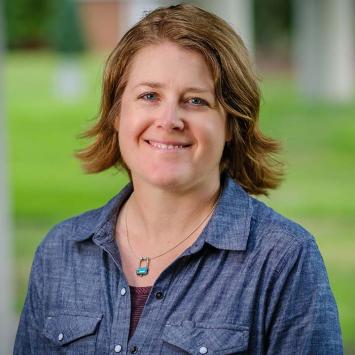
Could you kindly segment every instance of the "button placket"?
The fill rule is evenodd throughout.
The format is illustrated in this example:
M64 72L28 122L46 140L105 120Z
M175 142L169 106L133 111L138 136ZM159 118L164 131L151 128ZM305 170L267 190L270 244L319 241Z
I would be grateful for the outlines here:
M202 354L207 354L208 352L208 351L207 347L203 346L202 345L199 349L199 353Z
M136 346L132 346L130 350L131 353L134 354L138 352L138 347Z
M121 352L122 348L123 347L119 344L117 344L114 349L115 352L117 353Z
M155 293L155 295L156 299L160 300L164 298L164 293L161 291L159 291Z
M126 322L119 321L118 315L119 313L122 317L126 311L128 313L123 317L129 321L129 297L129 287L126 282L119 281L116 296L115 311L113 316L114 320L112 324L111 333L116 335L112 336L112 340L110 344L110 353L129 353L129 350L122 345L125 343L125 332L128 336L129 323L125 324Z

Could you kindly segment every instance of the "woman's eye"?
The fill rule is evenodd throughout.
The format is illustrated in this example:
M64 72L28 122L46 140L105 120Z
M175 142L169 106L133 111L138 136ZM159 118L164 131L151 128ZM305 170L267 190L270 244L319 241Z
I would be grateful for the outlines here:
M200 106L208 106L208 103L204 100L200 98L196 97L190 99L187 101L193 105Z
M148 92L150 93L146 93L140 96L140 98L141 98L147 101L153 101L157 99L157 94L153 92Z

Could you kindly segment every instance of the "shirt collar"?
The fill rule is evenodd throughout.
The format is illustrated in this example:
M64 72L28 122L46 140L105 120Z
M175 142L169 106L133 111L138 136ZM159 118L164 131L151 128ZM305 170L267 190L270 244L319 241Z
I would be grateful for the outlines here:
M223 189L215 210L211 218L202 235L204 241L219 249L236 250L246 250L250 227L252 212L252 198L235 182L230 178L226 178L223 185ZM113 198L103 207L86 213L75 218L77 221L71 219L73 228L71 239L79 242L89 239L95 234L100 234L107 222L118 212L122 205L128 198L133 190L133 185L130 183L122 189L120 193Z
M205 241L215 247L220 249L235 250L246 250L250 229L252 210L252 199L235 181L230 178L226 178L220 198L213 215L208 224L205 230Z
M85 213L74 218L74 220L69 220L72 224L73 229L71 239L78 242L86 240L103 231L105 226L107 222L113 219L113 215L117 215L118 211L131 194L133 190L132 183L129 183L115 196L104 206L95 210L89 211Z

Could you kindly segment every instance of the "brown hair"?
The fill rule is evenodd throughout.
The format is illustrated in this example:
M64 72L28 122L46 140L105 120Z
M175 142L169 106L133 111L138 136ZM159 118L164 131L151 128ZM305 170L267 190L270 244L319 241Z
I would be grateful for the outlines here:
M220 165L220 173L226 173L242 186L250 194L267 194L267 190L278 187L282 177L282 164L276 160L274 155L281 148L278 142L262 134L259 128L258 121L260 101L260 92L257 79L247 51L241 39L227 23L219 17L192 5L181 4L164 8L158 8L147 15L125 34L107 60L103 81L103 89L99 119L97 123L81 136L85 138L94 138L93 143L75 155L83 161L84 170L89 173L100 172L113 166L121 167L130 173L122 158L119 148L118 135L113 123L119 114L121 98L126 85L131 62L138 50L148 45L166 41L170 41L188 49L198 51L205 59L210 68L214 80L216 97L227 113L227 128L232 139L226 143Z

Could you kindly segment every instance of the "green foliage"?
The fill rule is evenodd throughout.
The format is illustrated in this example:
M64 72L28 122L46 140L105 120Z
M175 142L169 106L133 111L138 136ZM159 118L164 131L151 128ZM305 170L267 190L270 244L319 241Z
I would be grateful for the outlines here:
M9 49L20 48L32 48L52 46L55 50L65 53L77 53L82 51L85 47L84 39L76 4L75 0L5 0L5 37L6 44Z
M7 43L8 48L51 46L55 49L67 53L79 52L85 48L85 42L81 28L75 0L5 0L5 12ZM292 0L254 0L253 6L256 42L258 46L263 47L274 48L281 45L287 44L290 33L291 24Z
M292 0L254 0L253 2L255 30L256 42L258 46L270 48L285 45L289 40L291 28L291 20Z
M5 0L4 3L5 30L6 36L6 44L8 48L31 47L37 47L45 45L48 43L47 33L48 27L48 18L50 11L50 6L51 0Z
M59 52L69 54L81 52L85 49L84 39L76 4L73 0L57 0L54 4L52 27L51 43L53 48Z

